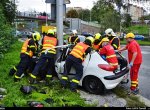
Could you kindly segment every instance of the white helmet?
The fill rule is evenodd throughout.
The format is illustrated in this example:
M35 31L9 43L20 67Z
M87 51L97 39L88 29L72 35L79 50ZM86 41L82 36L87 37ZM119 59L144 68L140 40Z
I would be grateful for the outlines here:
M77 34L77 30L72 30L72 32L74 35Z
M109 28L105 30L105 34L108 36L116 36L116 35L111 28Z

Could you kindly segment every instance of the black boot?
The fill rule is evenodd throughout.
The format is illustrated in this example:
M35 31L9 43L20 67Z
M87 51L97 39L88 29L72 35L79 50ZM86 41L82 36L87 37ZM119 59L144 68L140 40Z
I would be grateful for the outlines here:
M29 77L29 80L28 80L30 84L37 84L38 83L36 79L36 78Z
M14 82L19 82L21 80L18 78L14 78Z
M45 81L46 81L45 85L48 86L50 86L52 83L52 78L46 77Z
M70 88L71 91L77 93L79 93L79 90L75 88Z
M16 72L16 71L13 67L11 70L10 68L9 76L13 76Z

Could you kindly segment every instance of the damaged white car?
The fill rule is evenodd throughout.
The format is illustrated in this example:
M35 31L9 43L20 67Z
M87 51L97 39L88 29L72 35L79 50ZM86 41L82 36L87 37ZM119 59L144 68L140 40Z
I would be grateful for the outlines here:
M87 91L94 94L98 94L102 93L105 89L112 89L116 87L119 83L127 78L127 73L128 75L129 69L127 63L127 61L122 55L118 53L116 54L118 59L122 59L122 63L120 65L121 68L117 71L112 71L107 68L108 64L106 61L104 61L98 53L98 52L95 51L91 53L93 54L88 54L86 57L86 58L83 63L84 68L83 71L83 75L80 81L79 85L84 87ZM63 73L64 69L64 67L65 61L69 51L69 47L66 47L61 54L61 56L56 60L55 67L57 74L58 72L58 77L61 78L61 74ZM74 74L76 73L74 68L72 68L68 76L69 76L70 79L73 78ZM102 66L103 68L100 67Z

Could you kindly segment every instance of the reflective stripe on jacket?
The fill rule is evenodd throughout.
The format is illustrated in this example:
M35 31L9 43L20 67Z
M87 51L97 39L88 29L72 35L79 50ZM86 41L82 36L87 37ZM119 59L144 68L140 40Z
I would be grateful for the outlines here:
M53 37L51 37L45 36L43 42L43 46L42 50L44 50L41 52L45 52L46 49L54 47L57 45L57 39ZM51 53L56 54L56 49L54 48L52 49L51 49L47 52Z
M93 49L98 50L99 50L100 45L98 44L93 44Z
M21 51L21 53L23 53L29 55L31 58L33 56L33 52L30 50L27 49L30 47L28 44L31 39L27 39L23 44Z
M109 44L105 46L100 50L100 55L106 55L106 59L109 64L113 66L117 66L118 65L118 61L116 55L114 51L114 48Z
M79 40L78 36L70 36L68 39L68 44L76 44L80 41Z
M110 40L110 44L114 47L118 49L120 49L120 39L118 37L114 37ZM115 38L117 38L119 42L118 46L118 48L116 44L112 44L112 43Z
M82 42L78 43L77 44L70 53L72 55L77 58L80 58L83 62L84 58L84 55L86 50L89 46L85 44Z

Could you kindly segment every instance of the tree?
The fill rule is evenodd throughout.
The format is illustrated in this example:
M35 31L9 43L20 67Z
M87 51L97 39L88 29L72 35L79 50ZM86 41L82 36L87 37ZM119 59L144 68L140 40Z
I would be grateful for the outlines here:
M106 0L98 0L95 4L92 9L92 14L93 20L98 21L100 24L101 22L102 21L105 14L109 11L114 10L114 6L110 3L105 1Z
M110 28L111 28L116 31L120 30L119 29L120 24L119 26L121 20L120 13L119 13L115 10L114 9L114 5L110 2L109 2L106 0L98 0L94 5L92 9L92 18L94 21L98 21L101 25L103 29Z
M124 14L124 18L123 19L125 20L123 24L123 27L127 27L131 26L131 22L132 20L130 15L128 14Z
M71 10L67 12L66 16L68 17L66 18L78 18L79 16L76 10L72 9Z
M124 9L127 7L125 6L127 5L123 4L123 0L114 0L114 2L117 6L119 10L119 14L122 7Z
M108 12L103 16L103 20L101 21L101 25L102 25L104 29L111 28L115 31L119 31L120 27L120 18L121 20L120 15L118 12L114 11L110 11Z
M78 11L79 17L81 19L85 21L90 21L90 10L88 9L83 9Z
M1 0L0 4L1 6L1 8L5 17L7 22L11 24L13 22L14 22L15 15L16 13L16 9L15 11L16 7L16 6L13 1L7 0Z
M44 12L43 11L42 16L47 16L47 14L48 13Z
M0 8L0 59L4 57L3 53L7 52L8 48L13 44L11 44L13 40L11 39L13 39L12 35L11 31L12 33L12 31L9 24L7 23L4 12L2 8ZM1 7L2 7L1 3L0 6Z

